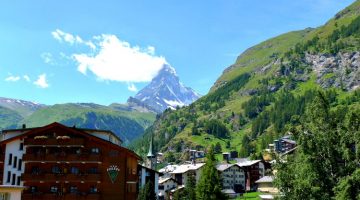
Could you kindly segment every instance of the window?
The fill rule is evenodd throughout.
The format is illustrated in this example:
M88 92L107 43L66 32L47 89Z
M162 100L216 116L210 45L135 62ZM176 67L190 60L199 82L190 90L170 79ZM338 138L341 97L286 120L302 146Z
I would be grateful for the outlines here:
M19 175L17 178L17 185L20 186L21 178Z
M17 158L17 156L14 157L13 168L16 168L17 166L17 161L18 163Z
M22 159L19 159L18 162L18 170L21 171L22 169Z
M12 165L12 154L10 152L8 160L8 165Z
M95 147L93 148L91 148L91 153L96 154L98 154L100 152L99 148Z
M12 178L11 185L15 185L16 179L16 174L12 174Z
M98 173L98 169L94 167L93 167L89 169L88 172L90 174L97 174Z
M52 193L57 193L58 191L58 187L56 186L51 186L50 191Z
M11 176L11 172L9 171L8 170L7 177L7 183L10 183Z
M24 147L24 143L20 143L19 150L22 151Z
M33 175L34 174L39 174L40 172L40 170L38 166L33 166L31 171Z
M53 166L52 169L52 173L58 174L62 172L61 171L59 167L57 166Z
M35 186L31 186L30 189L31 193L36 193L37 191L37 187Z
M71 173L74 174L79 174L79 169L76 167L71 167Z
M95 186L91 186L90 189L90 193L97 193L97 188Z
M71 186L70 189L70 193L77 193L78 189L77 190L77 186Z

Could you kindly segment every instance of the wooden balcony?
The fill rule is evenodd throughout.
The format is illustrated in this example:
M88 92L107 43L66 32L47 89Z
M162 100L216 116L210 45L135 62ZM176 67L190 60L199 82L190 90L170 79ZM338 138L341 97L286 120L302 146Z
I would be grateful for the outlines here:
M24 182L58 182L101 182L101 174L52 174L48 173L50 174L22 174L22 177L21 177Z
M24 145L31 146L71 146L80 147L84 146L84 139L80 138L59 139L53 138L37 139L31 138L26 138L24 141Z
M101 194L97 193L96 194L86 193L81 193L75 194L67 193L65 194L43 193L40 192L35 194L27 193L22 194L22 200L50 200L54 199L69 200L100 200L101 198Z
M23 157L23 161L26 162L63 162L80 163L84 163L82 162L89 163L101 163L103 160L102 156L98 154L57 154L59 155L53 154L39 154L41 155L33 154L24 154Z

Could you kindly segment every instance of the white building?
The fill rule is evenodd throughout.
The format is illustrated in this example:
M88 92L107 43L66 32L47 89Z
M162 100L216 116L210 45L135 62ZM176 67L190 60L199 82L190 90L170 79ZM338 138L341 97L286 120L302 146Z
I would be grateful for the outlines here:
M164 178L168 178L170 177L176 180L179 185L186 185L188 175L194 175L196 180L196 182L198 182L200 178L202 170L202 167L206 164L204 163L195 163L193 164L171 165L169 165L159 170L159 172L164 174L163 177Z
M223 189L231 189L235 191L237 193L243 192L245 190L246 182L246 174L243 168L242 169L239 165L233 164L221 164L216 166L216 167L219 172L221 180L222 178L222 183Z
M159 200L163 200L168 198L167 197L170 191L173 189L177 188L178 184L175 179L171 178L160 178L159 181L158 192L158 196Z

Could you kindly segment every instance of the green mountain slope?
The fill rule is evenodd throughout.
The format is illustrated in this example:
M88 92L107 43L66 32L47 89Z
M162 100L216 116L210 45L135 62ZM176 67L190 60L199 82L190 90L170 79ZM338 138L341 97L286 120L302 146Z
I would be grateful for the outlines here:
M123 111L115 110L109 107L95 104L81 104L69 103L67 104L58 104L44 108L37 111L20 123L25 123L29 127L33 127L42 126L54 122L59 122L69 126L77 125L77 127L88 128L92 128L110 130L117 134L122 139L127 143L142 134L146 128L152 124L155 119L155 114L151 113L144 113L133 111Z
M18 122L22 120L23 118L20 114L14 111L7 108L3 107L0 106L0 129L12 128L16 127Z
M166 157L173 158L171 151L175 153L177 158L184 159L183 149L187 147L205 149L210 145L220 144L222 151L237 150L241 156L257 155L274 139L283 135L297 126L302 119L306 107L314 98L319 90L326 90L326 96L330 99L333 106L350 105L358 108L360 99L360 92L355 90L360 86L360 0L339 13L325 25L318 28L292 32L273 38L251 48L241 54L233 65L226 69L216 82L208 94L189 106L174 111L166 110L145 133L142 137L130 146L140 154L146 154L150 136L154 133L154 145L156 150L166 152Z

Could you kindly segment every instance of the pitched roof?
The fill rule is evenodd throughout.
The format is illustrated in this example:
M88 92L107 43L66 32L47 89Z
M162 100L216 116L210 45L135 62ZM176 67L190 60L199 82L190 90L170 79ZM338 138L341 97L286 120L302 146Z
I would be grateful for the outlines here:
M233 164L220 164L216 166L216 169L219 171L223 171L233 166L236 166L241 167L239 165Z
M281 139L282 141L292 144L296 144L296 141L289 139Z
M70 128L76 129L81 131L98 132L105 132L110 134L122 142L123 142L119 136L118 136L113 132L109 130L101 129L95 129L85 128L71 127L67 127ZM26 131L35 130L41 128L46 126L43 126L41 127L31 127L27 128L11 129L5 129L0 132L4 133L20 131L24 132ZM63 125L63 124L57 122L53 122L53 123L46 125L47 127L48 126L52 124L58 124Z
M165 166L165 167L160 169L159 172L164 173L168 173L174 171L175 169L178 165L169 165Z
M251 166L261 161L262 160L241 160L235 164L239 165L240 167L244 167Z
M157 173L161 175L163 174L160 172L145 166L141 164L138 164L138 167L141 167L146 169L147 170L151 171L155 173Z
M177 181L175 179L171 177L163 178L160 177L158 182L160 183L158 184L162 184L170 180L174 181L175 182Z
M111 145L116 148L120 149L129 153L140 160L141 160L141 157L139 156L134 152L128 149L121 146L115 144L111 142L92 135L87 133L84 131L80 129L75 129L71 127L68 127L64 125L57 122L53 122L53 123L46 125L42 127L32 128L28 130L30 131L21 134L17 136L1 141L0 140L0 144L5 144L12 141L29 136L30 135L43 132L53 128L56 127L64 129L72 133L82 135L96 141L101 142L107 145ZM5 132L8 131L9 133L9 130L5 130ZM19 129L20 131L24 129ZM17 129L12 130L13 131Z
M176 174L180 174L185 173L190 170L197 170L205 165L205 163L197 163L195 164L190 164L176 165L173 171L172 171L169 173Z
M269 183L273 182L274 178L273 176L265 176L261 178L258 180L254 182L256 183Z

